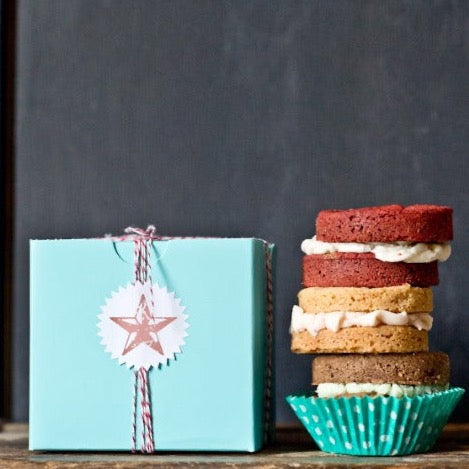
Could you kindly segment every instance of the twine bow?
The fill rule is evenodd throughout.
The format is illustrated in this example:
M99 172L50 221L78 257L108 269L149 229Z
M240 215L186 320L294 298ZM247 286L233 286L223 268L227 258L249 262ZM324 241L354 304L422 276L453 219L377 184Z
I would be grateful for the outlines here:
M161 236L157 235L155 235L156 229L154 225L148 225L147 229L143 230L142 228L130 226L126 228L125 228L124 232L130 235L134 235L138 236L139 239L144 240L156 240L161 239Z

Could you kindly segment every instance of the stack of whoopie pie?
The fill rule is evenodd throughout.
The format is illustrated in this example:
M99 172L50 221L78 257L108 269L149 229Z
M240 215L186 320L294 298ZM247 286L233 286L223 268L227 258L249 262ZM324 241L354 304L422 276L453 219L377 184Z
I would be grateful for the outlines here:
M448 387L449 375L449 358L445 353L428 351L428 332L432 326L433 300L431 286L438 284L438 261L445 261L450 255L449 242L452 238L452 209L444 206L424 205L401 206L391 205L371 208L320 211L316 221L316 236L303 242L303 289L298 293L299 305L293 307L291 327L291 350L296 353L324 354L313 361L313 384L317 386L317 396L324 397L367 395L412 396L440 391Z
M428 352L428 332L432 326L433 300L431 286L438 284L438 261L445 261L451 253L448 241L452 239L452 208L427 205L390 206L345 210L330 210L319 212L316 223L316 236L303 242L303 289L298 293L299 305L293 307L291 326L292 352L321 354L313 360L312 383L317 386L315 394L288 395L287 402L321 449L327 452L371 456L401 455L427 451L432 447L465 390L457 387L449 388L449 357L443 352Z

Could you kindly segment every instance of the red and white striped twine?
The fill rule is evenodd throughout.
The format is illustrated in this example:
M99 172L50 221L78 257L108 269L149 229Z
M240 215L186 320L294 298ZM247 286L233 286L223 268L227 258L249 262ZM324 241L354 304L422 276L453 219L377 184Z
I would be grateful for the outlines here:
M132 445L131 449L132 453L136 453L137 444L137 440L136 436L137 432L137 411L138 389L138 374L139 374L138 370L134 370L134 377L133 398L132 421L132 432L131 436L132 440Z
M152 423L152 417L148 374L150 370L143 368L134 371L134 378L132 428L132 452L136 452L137 444L137 412L139 396L140 394L140 410L142 421L142 441L141 452L146 453L152 453L154 450L154 443ZM123 241L131 238L134 243L134 267L135 283L145 284L148 280L152 283L151 268L151 254L150 247L153 239L157 239L160 237L155 236L155 227L151 225L145 231L139 228L129 227L124 231L129 234L117 238ZM154 307L153 288L151 284L150 288L151 302L151 309L154 313Z
M148 453L152 453L154 449L152 426L151 404L149 398L149 393L148 370L144 368L139 368L140 378L141 406L142 428L142 439L143 443L142 448L142 452Z
M267 443L271 440L272 424L272 381L273 359L273 337L274 315L272 265L272 255L271 248L268 243L264 241L265 266L266 274L266 332L267 338L266 351L264 405L264 442Z
M105 236L114 242L134 240L134 268L135 282L144 283L150 281L152 311L154 311L154 304L151 265L151 246L153 241L158 240L163 241L177 239L215 239L211 237L189 236L161 236L156 234L156 230L153 225L149 225L146 230L130 226L125 229L125 235L115 237L111 236ZM273 352L273 328L274 324L272 266L272 256L269 243L263 240L264 246L266 281L266 354L264 404L264 441L268 442L271 436L272 422L272 376L273 362L272 358ZM139 392L140 390L140 410L142 421L142 441L141 452L151 454L154 450L153 421L151 407L151 400L148 375L149 369L141 368L134 371L132 442L132 452L136 452L137 444L137 413Z

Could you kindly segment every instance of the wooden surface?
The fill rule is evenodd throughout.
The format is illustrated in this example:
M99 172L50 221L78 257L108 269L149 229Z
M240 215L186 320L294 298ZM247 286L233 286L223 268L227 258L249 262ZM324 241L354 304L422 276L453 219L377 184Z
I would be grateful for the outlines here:
M237 467L273 469L278 468L319 468L330 469L347 467L360 468L424 468L428 469L455 468L469 468L469 424L451 424L447 426L437 445L431 453L401 457L372 457L368 458L332 455L318 451L305 432L298 428L284 428L277 430L277 444L256 454L217 454L191 453L144 455L136 455L117 453L61 453L31 452L27 450L27 426L20 424L6 424L0 435L0 469L15 468L68 468L128 468L173 467L184 468L197 467L230 468Z

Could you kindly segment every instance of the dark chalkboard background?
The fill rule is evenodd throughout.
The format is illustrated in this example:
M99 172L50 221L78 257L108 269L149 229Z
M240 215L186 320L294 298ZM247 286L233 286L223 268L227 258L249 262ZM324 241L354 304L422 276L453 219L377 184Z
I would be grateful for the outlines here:
M6 184L5 172L6 162L5 147L3 143L5 140L5 115L3 111L5 107L5 86L6 52L3 47L0 50L0 146L0 205L4 208L6 204L5 196L6 194L5 188ZM1 307L0 320L0 335L5 338L5 307L6 303L5 298L5 270L5 249L0 250L0 286L0 303ZM6 352L4 348L0 347L1 351L0 360L0 407L4 412L5 378L4 362L3 356ZM4 44L6 19L5 6L0 0L0 44ZM5 237L6 227L3 215L0 219L0 244L5 247L6 241Z
M309 389L310 359L289 353L289 319L301 278L301 240L312 235L314 218L320 209L394 203L406 204L423 202L452 205L455 209L454 256L440 269L442 284L435 291L435 324L431 335L432 347L448 351L453 361L453 384L469 386L468 302L469 222L468 155L469 1L260 1L252 2L197 1L19 0L18 16L16 122L14 354L13 413L17 420L27 419L28 355L28 238L87 237L120 232L126 225L155 223L162 234L178 235L260 236L278 244L276 330L277 416L279 423L294 419L282 400L287 393ZM467 399L454 418L469 418Z

